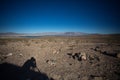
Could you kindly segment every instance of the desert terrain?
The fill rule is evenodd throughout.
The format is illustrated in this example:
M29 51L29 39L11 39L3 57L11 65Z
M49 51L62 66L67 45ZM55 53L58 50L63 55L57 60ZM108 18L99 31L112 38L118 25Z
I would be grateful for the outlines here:
M69 37L62 36L56 37L58 36L46 36L38 38L18 38L20 37L14 38L0 38L0 80L120 80L120 35L88 35L85 36L76 36L72 37L68 36Z

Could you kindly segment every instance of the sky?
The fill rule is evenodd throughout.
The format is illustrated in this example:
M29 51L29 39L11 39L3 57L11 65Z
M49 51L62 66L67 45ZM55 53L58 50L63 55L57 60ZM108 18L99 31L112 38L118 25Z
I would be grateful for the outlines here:
M120 0L0 0L0 32L10 32L25 33L29 33L48 32L77 32L96 33L120 33L120 11L118 1Z

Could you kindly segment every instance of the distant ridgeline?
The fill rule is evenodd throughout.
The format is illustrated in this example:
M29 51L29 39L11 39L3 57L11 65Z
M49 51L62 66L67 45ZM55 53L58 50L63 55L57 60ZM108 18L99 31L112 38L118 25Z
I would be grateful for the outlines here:
M6 33L0 33L0 36L19 36L30 37L37 36L35 37L42 36L76 36L87 35L87 33L77 32L51 32L37 33L18 33L8 32Z
M0 33L0 37L18 37L31 38L37 38L43 36L84 36L88 35L97 36L104 35L104 36L106 35L109 36L107 35L112 36L120 36L120 34L96 34L98 33L94 34L90 33L92 34L88 33L78 32L50 32L36 33L18 33L8 32L6 33Z

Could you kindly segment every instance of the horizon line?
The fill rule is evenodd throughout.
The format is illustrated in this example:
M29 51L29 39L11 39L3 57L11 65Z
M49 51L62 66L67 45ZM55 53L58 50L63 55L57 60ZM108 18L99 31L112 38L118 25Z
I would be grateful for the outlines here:
M0 32L1 33L13 33L24 34L22 33L26 34L30 34L43 33L63 33L70 32L79 33L92 34L120 34L119 32L115 32L107 33L103 33L97 32L99 33L95 32L84 32L76 31L78 32L74 31L58 31L60 32L56 31L57 32L53 31L47 32L48 31L44 32L16 32L12 31L14 32L10 31L11 32L7 31L9 32Z

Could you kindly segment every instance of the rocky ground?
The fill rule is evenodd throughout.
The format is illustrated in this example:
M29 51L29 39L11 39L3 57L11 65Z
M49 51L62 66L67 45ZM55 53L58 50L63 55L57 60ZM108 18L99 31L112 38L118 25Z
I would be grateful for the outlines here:
M21 68L22 68L26 61L27 61L32 57L34 57L36 61L36 67L39 69L34 69L34 72L38 72L45 73L48 77L48 79L43 79L46 80L120 80L120 36L82 36L80 37L49 37L33 38L35 39L29 38L1 38L0 41L0 66L2 66L2 64L7 63L18 66ZM26 78L26 80L39 80L41 79L36 79Z

